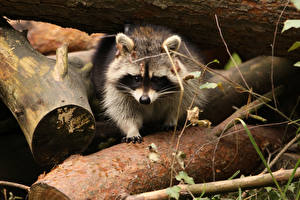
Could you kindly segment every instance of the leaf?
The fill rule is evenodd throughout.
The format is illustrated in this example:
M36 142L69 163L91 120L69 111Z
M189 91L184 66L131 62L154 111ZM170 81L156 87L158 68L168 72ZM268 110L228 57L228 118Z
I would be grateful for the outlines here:
M168 197L173 198L177 200L179 199L179 197L181 189L179 186L175 186L167 188L166 193L170 196Z
M215 195L210 199L215 200L220 200L221 198L220 194L216 195Z
M148 150L151 152L148 154L148 159L149 157L150 161L156 163L154 162L158 162L160 161L160 157L158 153L158 149L156 145L153 143L152 143L148 146Z
M300 61L299 61L295 63L294 66L296 67L300 67Z
M206 83L201 85L200 88L201 89L213 89L217 87L219 85L216 83L212 83L206 82Z
M160 161L160 159L159 154L152 152L148 154L148 158L149 158L151 162L156 163Z
M300 20L296 20L295 19L291 20L287 20L284 22L284 26L281 32L282 33L287 30L291 28L299 28L300 26Z
M199 116L200 109L196 106L197 107L195 107L192 109L188 109L187 112L187 120L191 122L194 127L197 123Z
M293 193L294 193L294 192L296 188L295 184L290 184L287 189Z
M274 189L271 187L265 187L265 189L268 193L272 190Z
M195 72L190 72L190 73L182 79L185 81L192 79L200 78L201 74L201 71L193 71Z
M216 59L206 64L205 66L209 66L211 64L215 63L219 64L220 62L220 61Z
M178 175L175 176L176 180L181 181L182 179L185 183L190 184L195 184L195 183L192 177L188 176L188 174L186 172L182 171L180 171Z
M186 157L186 154L184 152L180 151L176 154L176 158L178 163L181 167L183 170L184 166L184 161Z
M197 124L199 127L203 127L210 128L212 123L208 120L197 120Z
M158 151L158 150L157 146L153 143L151 143L148 147L148 148L150 152L154 152L157 153Z
M300 47L300 41L298 41L294 42L294 43L288 50L288 52L292 51Z
M235 66L235 65L234 62L235 62L238 66L240 63L241 65L242 61L240 57L237 53L233 53L232 55L232 59L229 59L229 60L225 66L224 67L225 70L231 69L230 68ZM233 63L233 59L234 61Z
M298 0L291 0L291 1L298 10L300 10L300 1Z
M236 171L229 179L228 177L228 180L232 180L233 179L240 173L240 170Z

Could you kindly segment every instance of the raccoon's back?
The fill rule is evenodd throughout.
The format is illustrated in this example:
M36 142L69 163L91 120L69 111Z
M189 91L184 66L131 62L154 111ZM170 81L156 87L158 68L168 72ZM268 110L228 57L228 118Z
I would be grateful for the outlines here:
M116 52L115 41L115 36L111 36L107 37L104 36L100 41L97 48L92 60L93 64L93 68L91 74L91 79L94 86L95 94L96 92L96 97L101 100L102 100L102 93L104 89L104 84L106 80L105 74L109 65L112 61L114 58Z

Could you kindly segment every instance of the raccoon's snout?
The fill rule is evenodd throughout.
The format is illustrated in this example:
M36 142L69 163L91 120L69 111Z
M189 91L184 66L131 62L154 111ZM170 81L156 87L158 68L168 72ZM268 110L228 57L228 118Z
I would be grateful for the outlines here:
M139 100L140 103L143 104L150 104L151 102L150 97L147 95L142 95Z

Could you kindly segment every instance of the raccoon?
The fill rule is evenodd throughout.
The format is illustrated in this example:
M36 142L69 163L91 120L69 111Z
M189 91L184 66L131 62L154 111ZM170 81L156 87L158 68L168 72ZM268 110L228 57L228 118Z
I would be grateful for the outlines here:
M167 47L181 79L186 76L191 72L200 70L199 66L189 59L175 53L173 51L199 59L192 46L187 43L181 36L173 33L168 29L164 27L149 25L143 26L134 26L126 30L126 33L119 33L114 37L108 37L101 40L93 60L94 67L92 73L92 81L95 87L97 97L101 100L101 105L104 110L106 116L114 122L125 135L123 141L129 143L142 142L142 138L139 132L142 126L146 124L161 124L163 128L170 127L174 127L177 122L177 113L180 96L180 86L171 62L163 47ZM205 98L199 91L199 81L195 80L190 80L183 83L184 89L182 104L180 110L179 119L183 120L187 109L193 101L194 94L199 93L194 100L194 104L201 108L205 106Z

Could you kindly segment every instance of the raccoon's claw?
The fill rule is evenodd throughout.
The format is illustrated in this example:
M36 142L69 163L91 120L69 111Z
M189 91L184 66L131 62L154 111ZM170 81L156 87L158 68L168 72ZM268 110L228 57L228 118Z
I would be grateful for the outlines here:
M131 142L135 144L136 142L141 143L143 140L144 139L140 136L135 136L131 137L124 137L122 138L122 142L129 143Z

